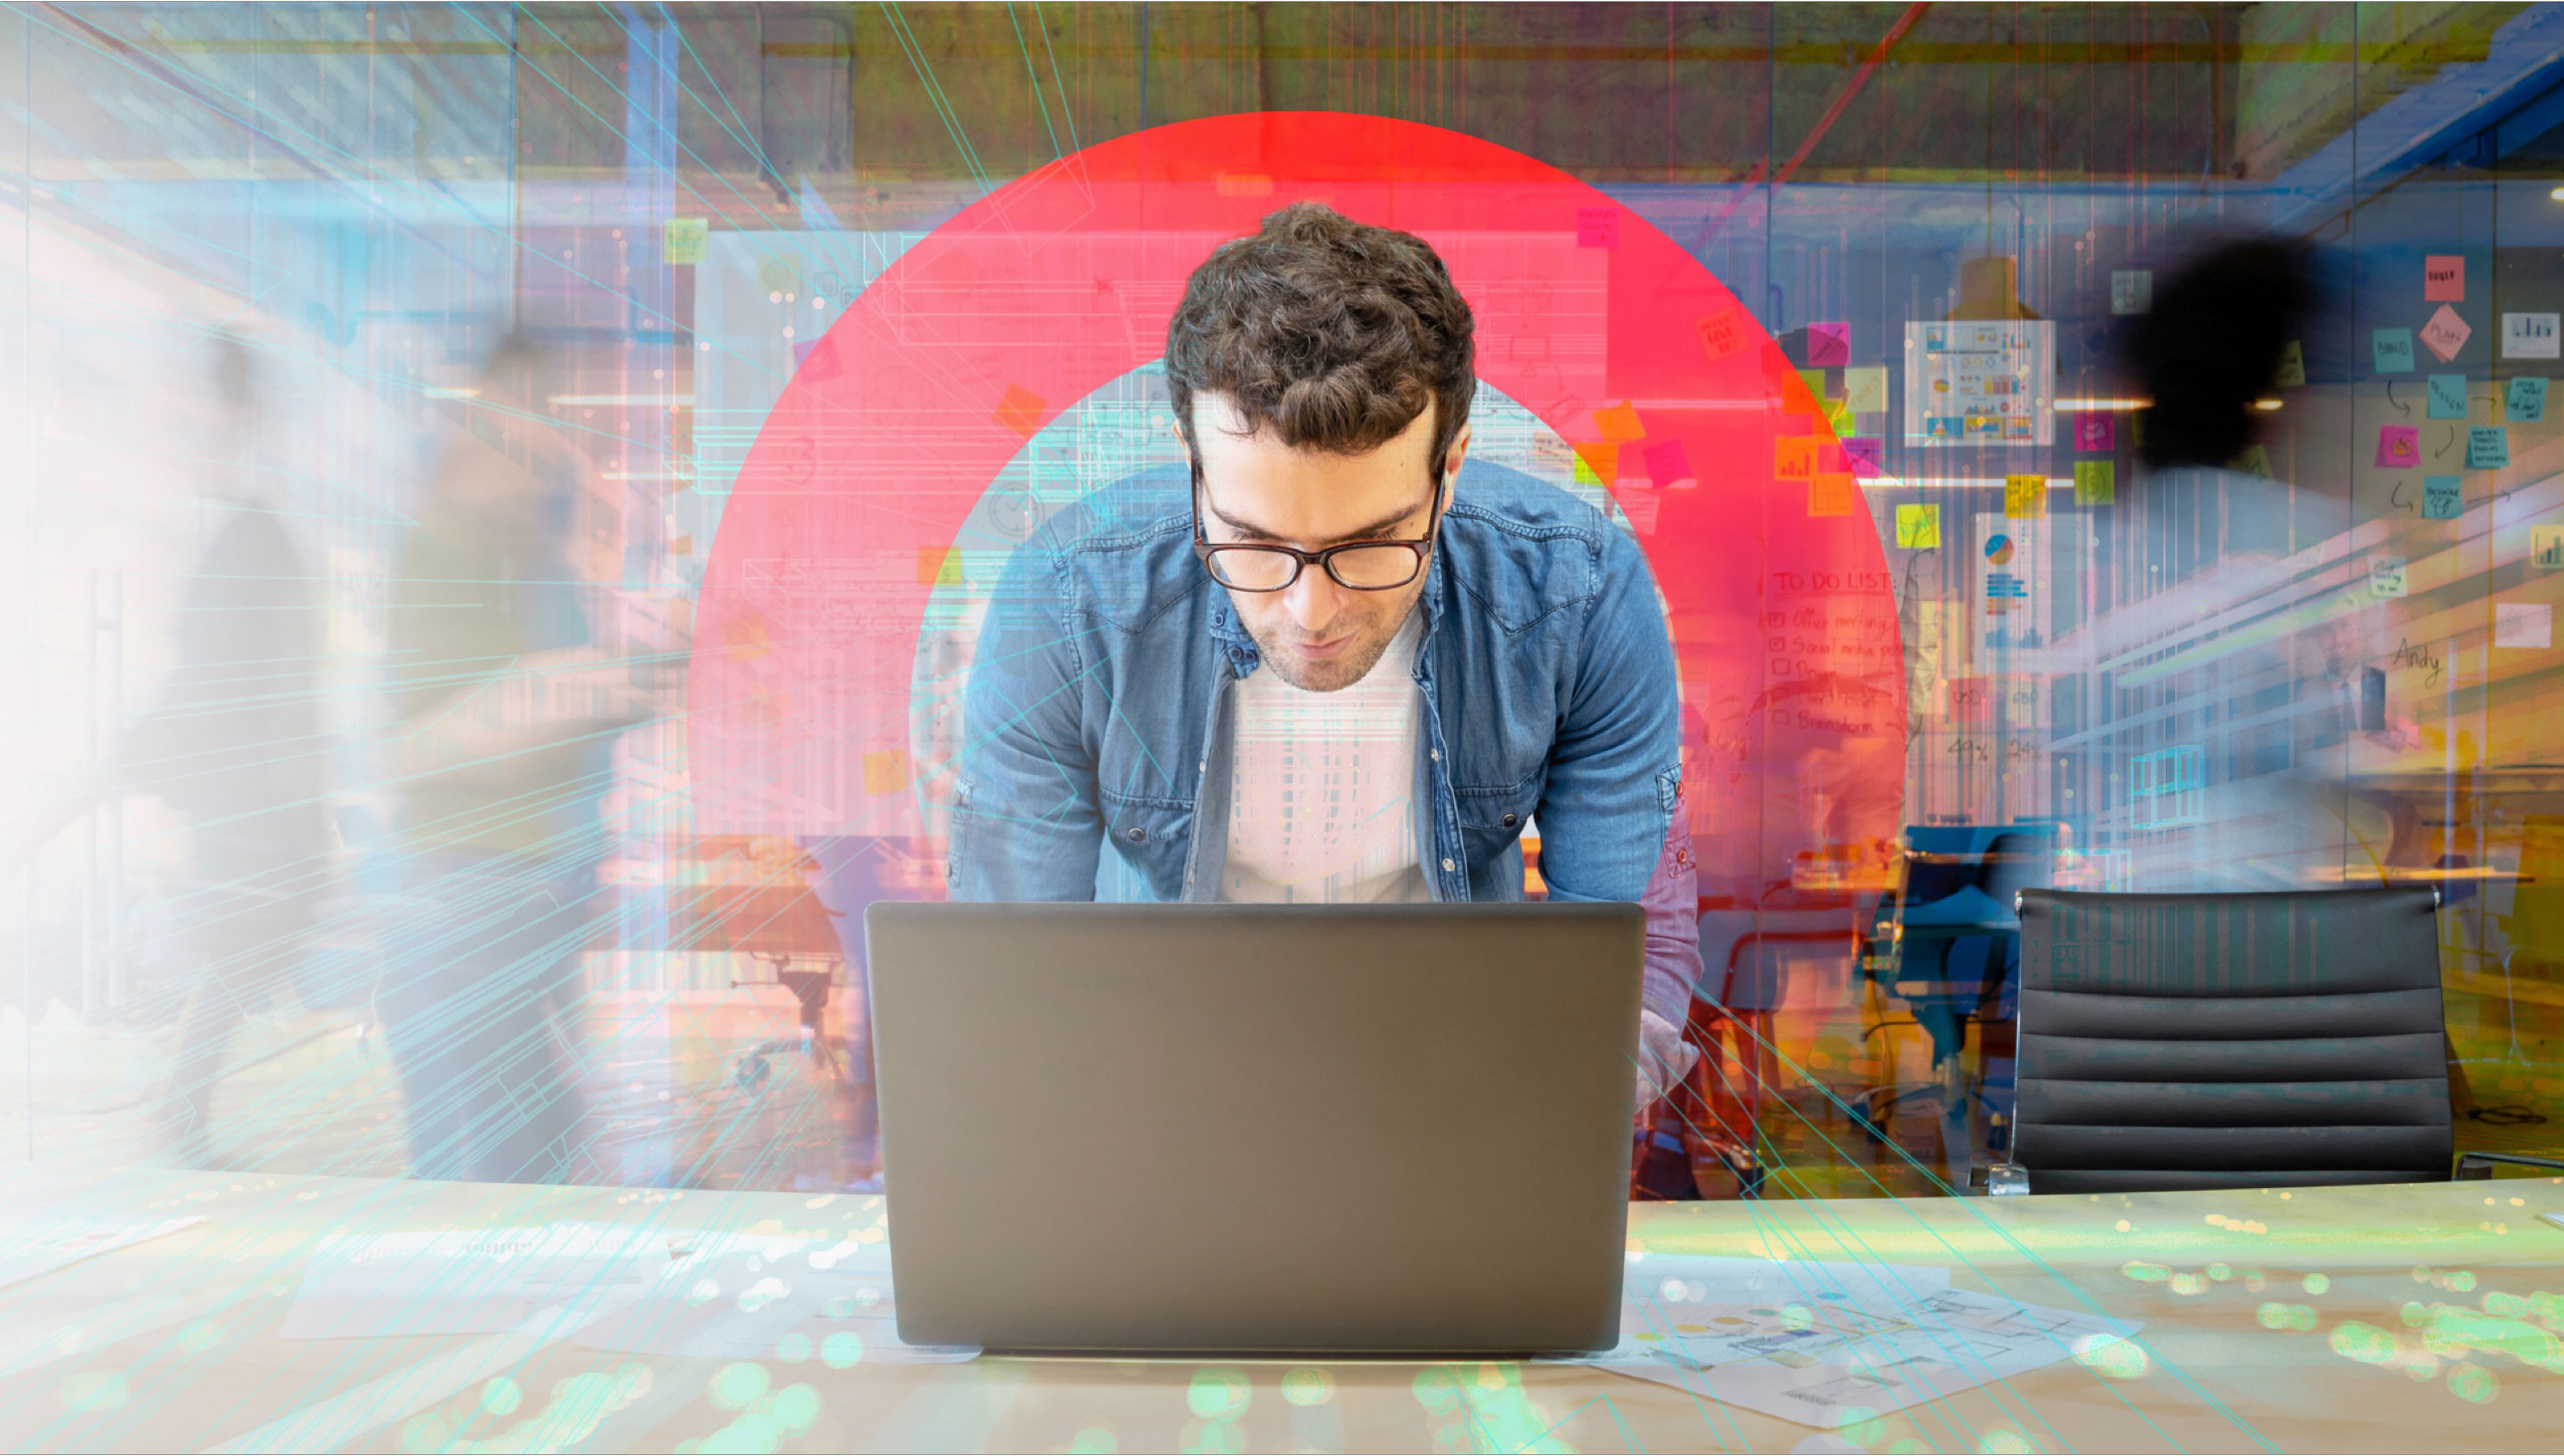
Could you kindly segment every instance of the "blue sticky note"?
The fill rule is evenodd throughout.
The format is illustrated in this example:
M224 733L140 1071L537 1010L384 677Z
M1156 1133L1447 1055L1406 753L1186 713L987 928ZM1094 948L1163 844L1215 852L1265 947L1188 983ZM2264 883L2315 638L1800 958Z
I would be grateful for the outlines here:
M2414 344L2412 330L2408 328L2374 329L2373 342L2375 369L2378 373L2410 372L2414 366Z
M2468 430L2466 463L2467 469L2491 469L2509 466L2506 429L2501 426L2474 426Z
M2460 478L2454 476L2427 476L2424 482L2423 518L2431 520L2455 520L2462 513Z
M2535 423L2541 420L2548 382L2545 377L2513 377L2508 383L2506 394L2507 419L2514 423Z
M2433 374L2427 376L2428 418L2435 419L2457 420L2466 418L2466 382L2463 374Z

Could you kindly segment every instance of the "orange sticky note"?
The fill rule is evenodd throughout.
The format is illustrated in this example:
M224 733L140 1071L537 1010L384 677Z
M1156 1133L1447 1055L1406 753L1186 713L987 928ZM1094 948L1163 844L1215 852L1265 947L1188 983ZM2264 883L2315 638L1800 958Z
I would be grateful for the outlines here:
M1009 383L992 416L998 423L1028 438L1037 432L1047 403L1042 398L1019 385Z
M2007 475L2005 482L2005 517L2016 519L2030 519L2044 518L2047 514L2047 485L2044 475Z
M1749 341L1737 310L1729 309L1696 320L1696 330L1707 357L1713 360L1729 357L1745 349Z
M728 656L732 661L745 661L764 656L770 650L766 628L761 615L752 613L730 620L723 626L721 637Z
M1802 480L1811 478L1816 472L1818 441L1812 437L1780 437L1775 443L1775 477L1782 480Z
M962 580L961 550L957 547L927 547L920 549L918 560L918 579L920 584L937 585L960 584Z
M908 769L905 751L900 749L866 752L862 760L864 786L867 793L877 794L899 792L908 787Z
M1618 405L1593 410L1593 416L1597 429L1602 440L1614 444L1626 443L1644 437L1645 429L1634 407L1625 402Z
M1851 515L1853 507L1853 478L1846 472L1821 472L1810 477L1808 514L1812 517L1836 517Z
M1617 445L1606 441L1577 443L1574 447L1576 458L1576 477L1580 484L1596 484L1606 485L1617 478Z

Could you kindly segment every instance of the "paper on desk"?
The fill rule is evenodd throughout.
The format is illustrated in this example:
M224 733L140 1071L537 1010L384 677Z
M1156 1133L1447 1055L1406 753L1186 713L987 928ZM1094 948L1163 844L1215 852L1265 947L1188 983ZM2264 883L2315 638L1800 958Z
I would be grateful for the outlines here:
M164 1236L205 1221L201 1214L99 1225L67 1232L47 1228L30 1237L0 1234L0 1288L43 1276L93 1256Z
M492 1334L519 1331L552 1312L567 1320L585 1320L641 1297L671 1267L665 1232L604 1224L564 1222L478 1230L344 1235L322 1238L280 1333L287 1339Z
M798 1358L818 1357L833 1364L961 1362L976 1357L976 1348L910 1346L898 1338L887 1244L732 1237L700 1242L645 1298L580 1332L578 1343L591 1348L646 1354L729 1359L771 1359L788 1340L798 1348Z
M1831 1429L2070 1358L2135 1334L2137 1324L1944 1288L1879 1300L1811 1298L1745 1303L1658 1299L1629 1303L1621 1346L1585 1361L1811 1426Z
M2539 1215L2543 1220L2560 1228L2564 1228L2564 1213L2544 1213Z

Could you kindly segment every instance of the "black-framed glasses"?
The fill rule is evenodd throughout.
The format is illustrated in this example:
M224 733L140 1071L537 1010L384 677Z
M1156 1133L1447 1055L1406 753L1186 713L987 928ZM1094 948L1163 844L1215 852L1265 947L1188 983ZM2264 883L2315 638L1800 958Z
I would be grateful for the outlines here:
M1353 541L1308 552L1286 545L1211 543L1204 534L1200 509L1202 482L1198 461L1191 463L1193 550L1213 579L1233 589L1256 592L1280 591L1294 584L1307 564L1319 564L1335 582L1351 590L1373 591L1394 589L1409 584L1424 570L1436 537L1443 490L1437 477L1424 535L1414 539Z

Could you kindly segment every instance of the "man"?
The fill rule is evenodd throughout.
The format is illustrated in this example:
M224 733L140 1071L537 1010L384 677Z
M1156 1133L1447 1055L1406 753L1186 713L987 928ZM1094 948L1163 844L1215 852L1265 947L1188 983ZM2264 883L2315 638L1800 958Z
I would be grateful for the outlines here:
M1170 327L1166 375L1188 465L1190 509L1140 520L1116 510L1119 488L1046 523L1014 556L983 629L966 698L948 873L957 900L1093 899L1106 843L1156 900L1277 902L1514 901L1525 892L1520 835L1538 817L1542 876L1553 900L1643 902L1649 918L1636 1092L1641 1105L1680 1075L1695 1054L1679 1037L1697 967L1694 873L1679 797L1678 691L1666 626L1641 553L1584 503L1515 472L1479 465L1462 478L1474 381L1471 311L1422 241L1301 202L1219 249L1193 274Z

